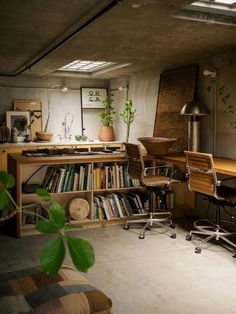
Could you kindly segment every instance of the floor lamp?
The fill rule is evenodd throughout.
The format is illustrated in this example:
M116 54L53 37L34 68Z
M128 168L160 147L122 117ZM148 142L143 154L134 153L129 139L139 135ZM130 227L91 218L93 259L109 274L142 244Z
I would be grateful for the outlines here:
M200 127L199 116L202 116L210 114L209 113L208 109L200 102L196 100L192 100L184 105L181 110L180 114L183 115L188 115L190 118L188 122L188 150L193 151L199 151L200 147Z

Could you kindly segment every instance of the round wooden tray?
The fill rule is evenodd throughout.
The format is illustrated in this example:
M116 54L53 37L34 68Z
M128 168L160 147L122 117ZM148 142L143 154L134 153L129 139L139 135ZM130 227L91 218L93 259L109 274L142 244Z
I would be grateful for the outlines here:
M72 219L77 220L82 220L86 218L88 216L90 207L88 201L82 198L75 198L71 200L68 205L68 210L70 215Z

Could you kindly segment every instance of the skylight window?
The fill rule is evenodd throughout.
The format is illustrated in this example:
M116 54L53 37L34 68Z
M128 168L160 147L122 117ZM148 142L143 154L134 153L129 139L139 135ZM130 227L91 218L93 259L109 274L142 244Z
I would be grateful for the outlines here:
M116 64L117 63L112 62L98 61L80 60L76 60L58 69L58 70L67 71L72 71L85 72L89 73L98 71L112 66Z
M191 4L186 6L174 15L177 18L191 20L208 23L212 23L225 25L236 26L236 0L200 0L191 3Z
M187 8L194 8L194 6L200 7L199 8L199 10L201 10L200 8L205 9L203 8L207 9L213 13L217 12L217 10L230 11L235 11L236 3L236 1L234 0L200 0L202 1L197 1L192 3L191 5L187 6ZM222 15L222 12L221 13Z

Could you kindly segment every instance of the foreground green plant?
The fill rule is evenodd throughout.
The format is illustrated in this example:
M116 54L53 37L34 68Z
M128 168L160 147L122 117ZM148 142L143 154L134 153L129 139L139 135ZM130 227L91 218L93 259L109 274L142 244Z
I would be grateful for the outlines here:
M39 258L41 269L49 275L54 274L58 272L64 260L67 248L74 265L80 272L85 272L94 264L95 258L93 247L91 245L88 241L78 238L66 235L66 231L76 227L66 223L65 210L61 205L52 199L50 194L45 189L37 189L36 194L40 197L41 201L38 203L27 205L20 207L16 204L9 191L9 190L15 186L15 180L13 176L5 172L0 172L0 211L9 208L14 208L10 216L6 216L6 219L15 214L24 213L37 216L39 220L36 224L36 228L39 232L47 234L55 234L55 239L49 241L43 248ZM48 219L36 213L29 211L29 208L43 203L44 202L49 202L49 208L47 209L48 215Z

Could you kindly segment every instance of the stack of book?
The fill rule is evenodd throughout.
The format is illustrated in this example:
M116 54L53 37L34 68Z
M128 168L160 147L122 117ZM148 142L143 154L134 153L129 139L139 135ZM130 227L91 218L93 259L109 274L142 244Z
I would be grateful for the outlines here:
M108 193L104 195L98 194L95 195L93 201L93 219L105 219L110 220L114 218L121 218L125 216L131 216L137 214L147 214L147 209L149 205L147 201L148 201L148 196L146 192L135 191L137 192L121 193Z

